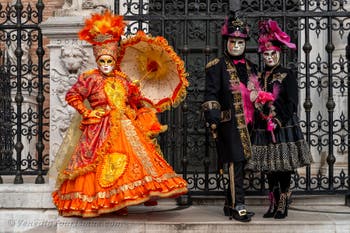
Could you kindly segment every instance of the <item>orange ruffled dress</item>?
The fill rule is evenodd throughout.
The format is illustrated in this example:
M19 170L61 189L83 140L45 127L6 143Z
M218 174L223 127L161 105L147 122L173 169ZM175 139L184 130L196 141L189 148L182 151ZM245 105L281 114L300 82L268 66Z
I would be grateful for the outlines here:
M83 73L66 95L66 99L69 103L73 100L83 101L87 99L93 109L102 108L108 112L98 121L86 122L82 121L82 134L67 164L60 171L57 179L58 189L53 192L53 201L59 211L60 215L71 216L93 217L101 214L120 210L127 206L140 204L154 198L163 197L175 197L187 193L187 182L175 173L170 165L165 161L159 148L152 137L163 130L154 112L150 108L133 109L128 103L130 97L128 82L124 74L116 71L114 77L105 77L97 70Z

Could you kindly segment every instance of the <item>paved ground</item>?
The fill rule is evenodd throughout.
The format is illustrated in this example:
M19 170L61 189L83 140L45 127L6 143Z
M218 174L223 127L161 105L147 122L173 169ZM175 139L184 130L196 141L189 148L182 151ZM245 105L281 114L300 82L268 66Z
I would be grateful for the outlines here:
M0 232L8 233L13 232L45 232L49 233L54 232L67 233L74 232L93 233L97 232L106 233L112 232L121 233L143 233L148 232L159 233L163 232L170 233L176 232L187 233L238 233L242 232L257 233L271 233L275 232L284 233L350 233L350 208L346 206L335 203L326 205L305 203L301 200L296 202L291 206L288 218L282 220L268 219L261 218L266 209L265 205L250 205L248 209L256 213L251 222L247 223L243 223L231 220L224 216L222 210L222 206L219 201L209 203L209 205L195 205L178 207L172 202L160 202L158 206L152 207L139 206L129 207L129 216L118 216L112 213L101 216L97 218L90 218L86 219L71 217L69 218L57 216L57 210L42 210L40 214L35 210L16 210L4 209L0 210L0 223L4 228Z

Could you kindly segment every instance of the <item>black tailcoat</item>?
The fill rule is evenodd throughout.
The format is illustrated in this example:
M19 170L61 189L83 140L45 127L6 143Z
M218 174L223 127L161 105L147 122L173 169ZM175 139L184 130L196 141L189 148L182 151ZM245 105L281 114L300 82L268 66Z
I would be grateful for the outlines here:
M248 69L251 73L256 74L256 66L246 59L246 64L239 63L235 65L229 56L226 55L220 58L217 58L208 63L206 67L206 81L205 102L210 101L218 102L221 106L218 108L205 110L204 114L208 125L216 124L218 128L217 129L218 136L217 143L219 154L219 162L227 163L230 162L238 162L245 161L246 155L245 157L244 146L251 148L250 147L250 139L249 142L242 140L242 136L249 138L249 135L242 135L242 133L238 128L243 126L237 120L237 108L234 107L235 98L230 83L232 76L229 71L228 62L236 69L239 81L246 85L248 80ZM244 127L247 127L244 122ZM248 134L246 131L243 134Z

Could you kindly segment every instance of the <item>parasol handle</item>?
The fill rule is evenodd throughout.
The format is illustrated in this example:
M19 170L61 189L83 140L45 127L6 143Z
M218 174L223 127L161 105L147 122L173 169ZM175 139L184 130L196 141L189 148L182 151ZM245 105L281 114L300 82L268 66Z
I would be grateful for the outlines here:
M149 71L145 74L143 75L139 81L140 82L141 82L152 72L154 71L152 70Z

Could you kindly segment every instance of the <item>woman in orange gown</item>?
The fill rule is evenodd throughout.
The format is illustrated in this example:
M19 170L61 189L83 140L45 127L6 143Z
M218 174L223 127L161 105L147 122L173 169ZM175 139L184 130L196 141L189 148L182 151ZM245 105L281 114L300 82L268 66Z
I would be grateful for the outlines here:
M116 69L118 50L118 42L124 30L124 23L121 16L115 16L107 12L102 15L94 15L86 21L85 27L79 34L80 38L92 43L98 68L85 72L79 76L77 81L66 94L66 101L80 113L82 117L80 128L82 132L80 137L72 152L68 156L67 162L60 167L56 185L58 189L53 192L53 201L59 211L60 215L69 216L93 217L105 213L117 211L127 214L126 207L151 201L157 198L176 197L187 192L187 182L176 174L170 165L165 161L154 137L167 128L159 124L154 108L144 105L138 86L129 80L125 74ZM86 107L86 99L91 108Z

